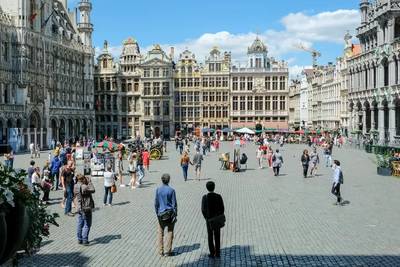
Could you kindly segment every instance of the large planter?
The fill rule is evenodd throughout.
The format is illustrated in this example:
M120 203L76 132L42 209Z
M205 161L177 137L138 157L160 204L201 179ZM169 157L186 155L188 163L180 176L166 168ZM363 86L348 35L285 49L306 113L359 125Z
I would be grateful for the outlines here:
M6 247L0 259L0 265L7 261L11 258L15 256L16 252L21 248L28 232L30 219L29 220L28 212L26 206L21 203L20 204L17 200L15 208L11 209L10 213L8 213L6 217L7 229L7 238Z
M377 174L383 176L392 176L392 172L391 168L379 167L377 167Z
M7 228L6 217L5 213L0 211L0 259L1 259L6 247L7 243Z

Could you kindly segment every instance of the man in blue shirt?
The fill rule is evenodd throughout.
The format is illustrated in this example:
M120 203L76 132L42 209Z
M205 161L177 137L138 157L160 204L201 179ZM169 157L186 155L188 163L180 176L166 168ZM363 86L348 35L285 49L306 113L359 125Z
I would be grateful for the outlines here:
M162 256L173 256L172 248L173 238L173 233L177 215L177 204L175 190L169 186L170 178L170 174L163 174L161 178L163 185L156 189L155 202L155 211L157 215L159 223L158 232L158 242L159 254ZM164 229L167 228L167 239L166 252L164 255Z

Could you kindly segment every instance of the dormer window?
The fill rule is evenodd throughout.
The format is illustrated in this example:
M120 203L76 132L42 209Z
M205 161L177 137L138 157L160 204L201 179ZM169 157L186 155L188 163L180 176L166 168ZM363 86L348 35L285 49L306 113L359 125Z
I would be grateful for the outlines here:
M108 66L107 61L105 58L103 61L103 68L107 68L108 67L107 64Z

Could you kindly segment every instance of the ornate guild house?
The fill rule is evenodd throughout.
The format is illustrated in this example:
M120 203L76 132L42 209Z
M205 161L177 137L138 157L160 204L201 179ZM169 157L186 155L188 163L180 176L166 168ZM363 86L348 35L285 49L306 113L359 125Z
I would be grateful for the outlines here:
M353 132L360 132L366 135L375 136L375 140L382 144L397 144L400 136L400 2L396 0L379 0L375 1L361 0L360 3L361 19L361 23L357 30L357 36L360 41L361 47L361 52L352 57L348 66L350 78L349 105L351 113L350 122Z
M16 151L25 148L32 142L37 144L42 148L48 146L52 140L61 140L85 136L90 138L94 133L95 114L93 107L93 57L92 38L93 26L90 21L92 5L90 0L83 0L79 2L77 11L70 12L67 7L67 1L49 0L0 0L0 139L1 143L10 143Z

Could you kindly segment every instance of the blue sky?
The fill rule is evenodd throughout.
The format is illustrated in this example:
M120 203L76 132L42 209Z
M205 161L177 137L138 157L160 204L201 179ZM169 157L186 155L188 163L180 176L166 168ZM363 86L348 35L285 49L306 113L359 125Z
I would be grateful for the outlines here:
M130 36L136 38L143 51L147 50L153 44L158 43L167 49L170 45L176 47L177 54L186 48L193 51L198 57L201 62L209 50L215 45L219 46L222 50L232 51L234 60L242 63L245 59L246 47L250 45L257 33L266 43L272 56L287 60L294 71L298 71L304 66L311 65L311 57L306 53L299 51L294 47L300 43L308 47L313 47L321 51L322 56L318 62L325 64L341 55L343 47L343 37L347 30L353 33L359 22L358 5L360 0L230 0L211 0L193 1L173 0L169 1L161 0L146 1L132 0L92 0L94 8L92 18L95 27L94 42L95 47L101 47L105 39L109 41L113 54L118 55L122 42ZM72 9L79 0L69 0L69 5Z

